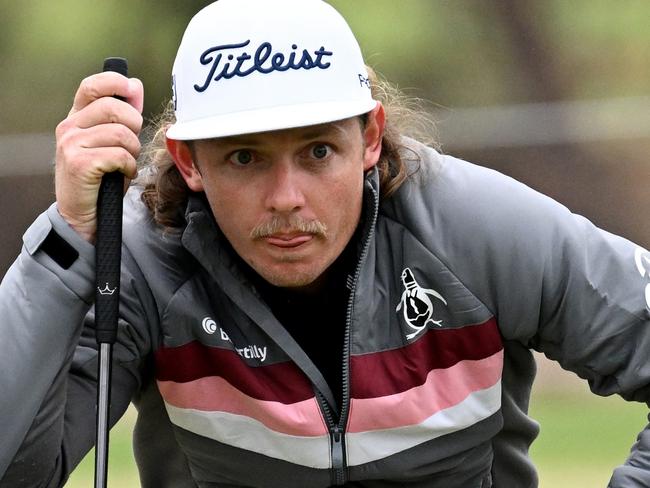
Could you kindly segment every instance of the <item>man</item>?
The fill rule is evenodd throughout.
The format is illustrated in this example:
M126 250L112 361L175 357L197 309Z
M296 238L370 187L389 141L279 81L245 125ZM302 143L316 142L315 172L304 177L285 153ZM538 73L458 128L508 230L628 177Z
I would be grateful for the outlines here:
M396 132L396 115L376 99L356 41L341 17L322 0L220 0L198 13L186 29L173 70L175 120L164 121L145 158L149 162L126 197L120 318L114 368L112 423L133 400L139 412L133 443L143 486L298 487L533 487L538 479L526 454L538 428L526 415L535 368L530 348L538 349L590 381L593 391L648 402L649 396L650 303L646 302L647 253L632 243L602 231L565 208L502 175L438 153ZM25 234L23 251L0 287L1 345L0 410L2 486L59 486L93 443L96 357L92 312L95 205L101 174L115 169L135 178L143 93L140 82L104 72L82 81L69 116L57 129L56 201ZM650 486L648 433L643 431L626 464L614 471L611 487Z

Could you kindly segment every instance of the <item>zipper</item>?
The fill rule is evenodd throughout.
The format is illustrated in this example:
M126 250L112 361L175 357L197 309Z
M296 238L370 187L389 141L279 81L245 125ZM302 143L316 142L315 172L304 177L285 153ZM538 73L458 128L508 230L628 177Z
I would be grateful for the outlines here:
M344 432L335 420L331 407L323 396L320 391L316 390L316 396L324 416L328 428L330 444L330 456L332 465L331 470L331 482L333 486L339 486L344 484L347 479L346 472Z
M347 480L346 470L347 468L345 458L345 449L344 432L340 430L339 426L335 426L333 430L330 434L332 462L333 478L334 485L339 486L344 484Z
M350 294L347 307L343 349L342 400L338 422L335 421L331 408L320 392L316 394L328 426L330 440L332 467L332 483L336 486L344 485L347 480L347 470L345 436L345 428L348 419L350 400L350 332L355 294L362 266L368 251L374 233L378 210L378 195L374 188L370 187L374 197L373 211L368 232L365 239L357 264L350 289Z

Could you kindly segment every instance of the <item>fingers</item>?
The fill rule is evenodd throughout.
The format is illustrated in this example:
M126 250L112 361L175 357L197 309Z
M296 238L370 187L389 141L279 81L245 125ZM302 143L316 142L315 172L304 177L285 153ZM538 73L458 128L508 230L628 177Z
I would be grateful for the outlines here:
M58 210L67 222L81 235L89 241L93 241L96 228L96 203L102 176L107 172L120 171L130 180L137 175L136 160L140 151L140 143L138 136L142 126L143 87L139 80L127 78L115 72L103 72L84 79L77 90L69 116L56 127L57 140L55 186ZM119 100L116 96L124 98Z
M102 124L78 131L76 135L79 148L88 149L106 147L122 147L136 159L139 155L141 144L135 132L130 130L123 125L119 124Z
M76 93L70 115L76 113L92 103L105 97L114 97L118 96L122 98L137 111L141 113L143 108L143 87L140 80L133 78L129 79L117 73L111 72L103 72L85 78L81 83Z
M82 129L89 128L103 124L121 124L130 129L133 133L138 134L142 126L143 120L140 112L126 102L110 97L105 97L95 101L83 109L72 114L67 119L69 124Z
M83 80L78 89L69 116L58 125L56 130L57 146L57 164L65 166L75 166L81 161L86 160L84 170L96 175L96 170L110 171L119 170L132 178L133 168L125 163L138 157L140 146L138 137L143 121L141 111L143 100L143 88L140 80L127 78L114 72L104 72L89 77ZM111 160L101 161L91 158L100 153L111 155L118 153L118 157ZM98 152L98 148L113 148L113 150ZM124 97L124 101L114 98L114 96ZM121 147L124 151L114 151ZM129 153L132 159L123 153Z
M88 149L104 147L122 147L136 159L139 154L141 146L137 134L124 125L120 124L101 124L87 128L75 128L75 130L61 130L57 137L59 148L63 151L65 156L72 152ZM67 156L65 160L73 159Z
M140 132L143 120L141 115L144 97L143 87L141 81L135 78L129 79L119 74L112 72L105 72L93 75L83 80L77 91L72 108L67 119L63 121L59 131L74 128L88 128L103 124L123 124L136 134ZM123 97L120 101L116 96Z
M137 135L125 126L120 124L103 124L84 129L80 129L73 131L65 131L60 135L57 156L57 160L64 162L68 171L78 174L88 173L89 178L94 179L100 178L106 172L119 171L132 180L137 175L136 162L141 146Z

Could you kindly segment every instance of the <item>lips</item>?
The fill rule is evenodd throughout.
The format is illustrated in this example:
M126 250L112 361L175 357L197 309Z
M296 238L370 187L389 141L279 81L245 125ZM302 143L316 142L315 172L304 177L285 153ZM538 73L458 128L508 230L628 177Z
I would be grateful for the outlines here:
M264 237L264 241L271 245L282 248L295 248L300 246L312 240L314 236L311 234L276 234Z

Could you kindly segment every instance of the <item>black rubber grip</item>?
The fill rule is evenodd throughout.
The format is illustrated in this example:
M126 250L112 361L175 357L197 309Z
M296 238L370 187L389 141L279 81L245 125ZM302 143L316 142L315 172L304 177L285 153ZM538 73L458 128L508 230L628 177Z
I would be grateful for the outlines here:
M103 175L99 192L97 206L96 257L96 273L95 316L96 338L98 343L114 343L116 339L119 307L122 225L123 192L124 178L122 172L114 172ZM122 58L107 58L104 63L104 71L114 71L127 76L127 61Z

